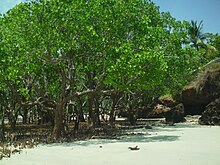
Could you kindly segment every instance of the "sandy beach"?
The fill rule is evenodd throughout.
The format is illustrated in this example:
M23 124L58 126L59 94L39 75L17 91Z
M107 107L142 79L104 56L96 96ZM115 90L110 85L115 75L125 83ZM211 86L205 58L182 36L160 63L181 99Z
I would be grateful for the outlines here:
M143 129L132 130L138 132L148 132L150 135L143 135L123 136L116 140L106 140L94 139L86 141L81 141L68 143L45 145L40 145L36 148L23 150L21 154L15 154L10 158L6 158L0 161L0 165L70 165L74 164L79 165L153 165L220 165L220 145L219 141L220 137L220 127L214 126L198 126L200 125L182 123L174 126L168 126L154 127L151 130ZM133 147L138 146L140 150L133 151L128 149L128 147Z

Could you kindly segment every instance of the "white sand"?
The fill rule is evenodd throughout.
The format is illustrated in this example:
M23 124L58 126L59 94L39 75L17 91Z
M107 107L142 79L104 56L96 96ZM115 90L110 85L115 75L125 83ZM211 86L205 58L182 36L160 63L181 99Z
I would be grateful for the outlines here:
M198 126L192 126L184 124L181 124L174 127L155 127L151 130L135 130L138 131L149 131L150 135L122 137L120 140L94 140L84 141L66 144L58 144L38 146L36 149L26 149L20 154L13 155L10 159L4 159L0 161L0 165L220 165L220 127ZM136 146L137 144L140 148L140 150L132 151L127 148L130 146Z

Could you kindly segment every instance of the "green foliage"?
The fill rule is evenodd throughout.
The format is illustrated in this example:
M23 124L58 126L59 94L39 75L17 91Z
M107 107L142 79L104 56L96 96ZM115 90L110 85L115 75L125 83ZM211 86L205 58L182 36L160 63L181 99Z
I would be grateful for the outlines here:
M214 53L216 53L211 56L214 56L219 57L220 51L220 38L219 34L216 34L208 33L207 43L214 48Z
M197 59L192 59L194 52L189 47L183 48L183 41L187 35L185 24L175 20L169 13L160 13L158 7L153 3L149 1L131 0L132 1L118 0L106 0L88 1L78 0L74 1L60 0L44 0L42 1L34 1L18 5L1 18L1 68L1 82L11 81L17 85L19 93L27 98L35 98L29 94L35 95L43 95L47 92L53 100L57 100L65 89L70 88L72 92L81 91L88 87L88 77L89 73L93 73L93 81L94 87L100 81L103 74L106 74L102 90L109 88L115 88L126 92L141 89L155 93L161 94L168 91L170 92L177 91L183 87L186 83L186 77L195 69L194 64Z
M65 106L69 103L87 111L92 122L96 122L95 116L100 114L93 111L95 106L96 112L103 104L113 115L118 102L123 100L125 107L130 113L140 106L141 102L145 104L162 95L169 94L177 94L192 78L198 69L214 56L207 57L208 43L212 46L218 46L218 36L209 40L207 44L203 42L204 36L201 32L202 22L197 25L197 21L190 23L185 21L179 22L168 13L161 13L156 5L149 0L91 0L34 0L28 3L21 3L0 18L0 92L5 93L3 106L8 106L9 110L13 117L11 121L16 120L16 115L23 112L25 116L32 102L47 112L54 115L54 138L61 136L63 119L65 112ZM90 107L86 109L82 106Z

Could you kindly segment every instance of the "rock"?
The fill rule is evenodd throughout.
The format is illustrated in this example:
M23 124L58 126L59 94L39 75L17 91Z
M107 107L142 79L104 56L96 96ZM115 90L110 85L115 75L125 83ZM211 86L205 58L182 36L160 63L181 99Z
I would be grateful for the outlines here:
M185 110L186 115L201 115L205 110L207 105L211 102L218 98L220 98L220 82L219 84L220 78L220 64L213 64L208 67L198 75L195 81L191 82L191 84L184 89L181 94L181 102L183 103Z
M193 124L198 124L199 120L199 117L200 119L201 115L188 115L185 117L186 121L187 122Z
M171 110L172 109L166 106L161 104L157 104L153 109L148 115L148 118L163 118L165 113Z
M184 117L185 115L184 111L184 107L182 103L179 103L172 99L173 98L167 97L166 98L160 99L159 102L149 114L148 117L152 117L156 118L160 117L164 117L166 121L166 123L173 124L171 123L183 122L185 121Z
M167 97L160 98L159 101L160 104L165 105L168 107L173 107L177 105L179 103L175 102L177 101L175 100L171 97L167 96Z
M184 122L186 121L184 117L185 115L184 111L184 107L182 103L181 103L177 105L170 109L172 110L169 111L164 114L166 121L166 123L173 124L173 123Z
M205 106L211 101L204 93L203 95L198 93L195 87L189 86L191 87L188 87L184 90L182 92L182 102L185 108L186 115L199 115L205 110Z
M199 119L199 124L206 125L216 125L220 126L220 98L218 99L217 99L206 106L206 110L202 113L202 115Z

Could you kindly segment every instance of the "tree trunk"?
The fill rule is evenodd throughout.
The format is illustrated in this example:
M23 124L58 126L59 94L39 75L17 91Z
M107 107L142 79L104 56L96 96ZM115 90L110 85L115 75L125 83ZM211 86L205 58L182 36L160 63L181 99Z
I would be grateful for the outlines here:
M23 110L23 124L27 124L28 118L28 111L25 107Z
M128 115L128 120L130 123L130 125L136 125L136 117L133 111L130 109Z
M5 127L4 122L5 116L3 108L2 107L3 115L2 113L2 118L0 130L0 141L4 141L5 139Z
M94 97L95 108L95 112L94 116L95 120L95 126L99 127L100 125L100 119L99 114L100 116L99 107L99 101L97 97L95 99Z
M127 98L128 98L127 103L126 110L127 108L128 116L128 120L130 123L130 125L136 125L136 113L134 109L134 98L133 100L131 95L128 95Z
M92 95L89 95L88 98L88 113L89 111L88 123L91 128L94 127L94 122L92 121L94 121L93 106L93 99Z
M113 125L115 120L115 109L116 101L115 97L112 97L112 100L110 108L110 118L109 119L110 125Z
M80 98L78 96L79 109L78 116L78 120L82 122L85 122L85 120L83 112L83 104Z
M88 122L90 126L90 128L94 128L95 124L94 126L95 122L95 117L93 109L94 99L93 97L95 96L93 94L89 94L88 97L88 111L89 113ZM96 73L91 71L87 74L88 78L88 81L87 85L90 90L95 88L95 83L93 79L94 79L95 74Z
M81 110L80 108L78 117L80 122L85 122L84 114L82 108Z
M110 125L113 125L115 120L116 115L115 112L115 108L118 102L121 97L122 93L121 93L117 91L111 94L111 99L110 114L110 118L109 119Z
M73 130L74 136L75 137L78 132L79 126L79 121L78 116L76 116L73 122L74 122L74 126Z
M9 117L8 117L11 129L14 131L16 127L17 115L13 114L13 112L10 112Z
M53 134L53 138L56 140L60 139L62 137L62 133L65 133L63 132L64 130L63 120L64 108L64 104L61 100L61 102L57 104L55 111L54 125Z

